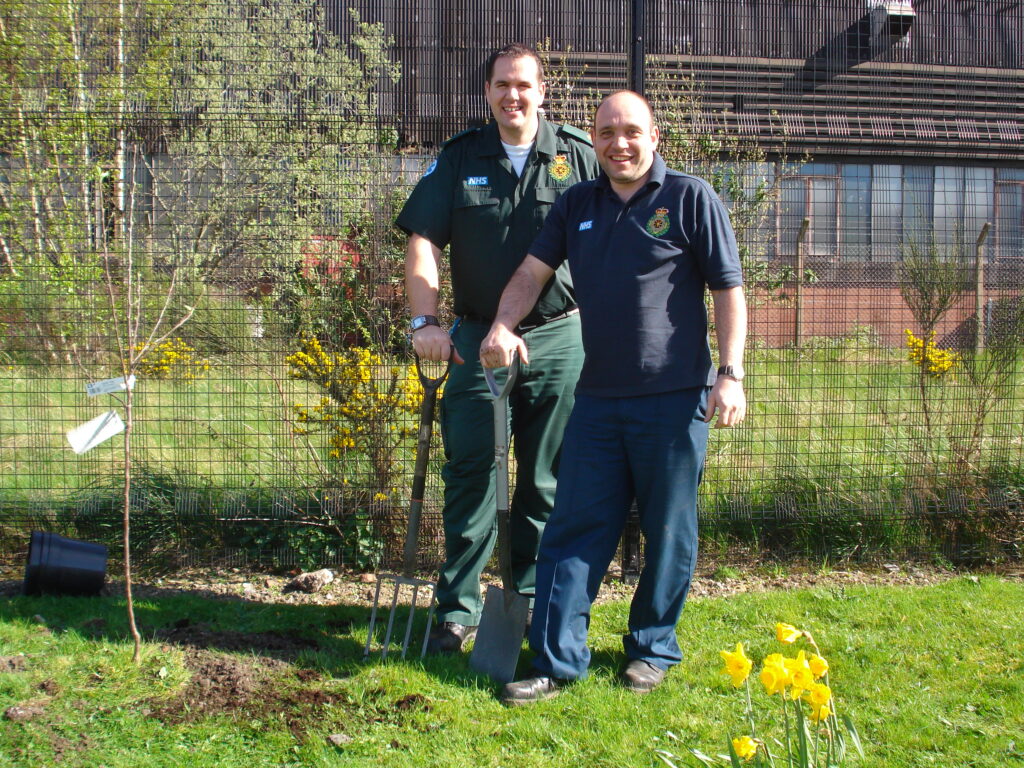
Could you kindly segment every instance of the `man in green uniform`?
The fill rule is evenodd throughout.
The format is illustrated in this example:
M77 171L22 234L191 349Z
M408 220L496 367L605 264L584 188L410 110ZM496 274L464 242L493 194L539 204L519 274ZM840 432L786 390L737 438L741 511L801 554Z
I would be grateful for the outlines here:
M596 177L598 168L588 135L576 128L551 124L538 113L545 94L542 65L534 50L515 43L493 53L487 61L484 89L494 120L483 128L466 131L450 139L416 186L396 222L409 236L406 260L406 287L412 316L411 327L414 350L422 359L443 360L454 354L454 363L441 405L441 429L447 461L442 475L445 486L444 528L446 553L437 586L437 625L431 632L429 648L434 653L453 653L475 634L481 611L480 574L491 554L496 536L492 406L477 352L494 318L502 290L523 259L552 205L573 183ZM573 393L582 363L582 345L574 292L566 267L556 272L519 328L528 347L530 364L522 368L509 401L518 474L511 509L513 576L517 592L533 597L536 557L542 530L552 508L563 431L573 403ZM444 247L449 247L454 314L460 318L449 333L438 322L439 261Z

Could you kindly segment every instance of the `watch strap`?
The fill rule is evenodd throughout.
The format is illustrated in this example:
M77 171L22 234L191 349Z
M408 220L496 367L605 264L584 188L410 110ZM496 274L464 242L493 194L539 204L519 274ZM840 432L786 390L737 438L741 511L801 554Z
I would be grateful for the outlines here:
M731 365L723 365L718 368L717 373L718 376L722 376L733 379L738 382L742 381L743 375L737 371L735 367Z
M410 322L410 330L415 331L427 326L433 325L431 326L441 327L439 319L433 315L420 315L412 318Z

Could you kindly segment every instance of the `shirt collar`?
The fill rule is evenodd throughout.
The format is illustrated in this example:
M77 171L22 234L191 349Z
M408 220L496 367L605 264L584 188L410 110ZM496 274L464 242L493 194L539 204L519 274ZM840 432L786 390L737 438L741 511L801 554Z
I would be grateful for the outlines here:
M538 155L542 155L550 158L557 154L557 147L556 134L553 125L541 116L538 116L538 130L535 140L535 147ZM497 155L502 156L506 154L501 142L501 136L496 122L492 120L484 126L482 147L479 154L483 156Z
M555 156L558 152L557 147L556 132L554 126L543 117L539 117L539 122L538 131L536 139L536 148L538 155L542 155L549 158Z

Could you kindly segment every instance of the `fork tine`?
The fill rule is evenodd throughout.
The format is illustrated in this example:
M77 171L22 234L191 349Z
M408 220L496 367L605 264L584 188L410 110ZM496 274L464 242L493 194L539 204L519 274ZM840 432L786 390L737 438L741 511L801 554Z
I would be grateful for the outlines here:
M376 585L374 600L367 634L367 640L363 656L364 662L369 656L376 622L382 579L378 579Z
M400 582L396 580L394 583L394 587L387 627L383 645L381 659L386 659L392 633L400 586Z
M412 598L403 641L402 646L402 658L405 659L409 645L417 603L417 599L419 590L419 584L414 584L413 589Z
M429 636L433 621L436 605L436 584L430 584L432 589L426 627L423 639L422 650L420 656L421 659L425 658L428 646Z

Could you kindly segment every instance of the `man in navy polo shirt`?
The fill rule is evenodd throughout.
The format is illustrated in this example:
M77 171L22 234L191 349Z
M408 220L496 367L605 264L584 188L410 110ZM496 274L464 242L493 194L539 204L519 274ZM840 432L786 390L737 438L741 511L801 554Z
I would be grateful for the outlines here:
M628 661L620 676L624 686L640 694L652 690L682 655L674 634L694 570L697 548L696 494L704 463L709 424L718 411L717 427L741 423L747 406L741 382L746 320L740 261L726 210L710 186L701 179L669 170L656 150L660 136L647 101L633 92L621 91L607 96L596 110L592 134L602 175L572 187L555 205L525 259L506 287L492 328L480 346L480 358L487 367L507 366L514 351L528 361L528 348L513 331L561 262L569 262L581 315L585 360L565 437L554 511L542 538L530 645L537 654L528 677L504 687L501 700L512 706L555 696L566 681L584 677L591 657L586 642L591 606L613 555L632 502L636 498L646 542L645 563L632 604L624 647ZM712 365L704 300L705 287L711 289L720 366Z

